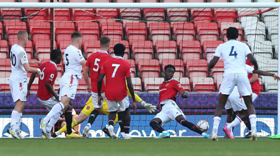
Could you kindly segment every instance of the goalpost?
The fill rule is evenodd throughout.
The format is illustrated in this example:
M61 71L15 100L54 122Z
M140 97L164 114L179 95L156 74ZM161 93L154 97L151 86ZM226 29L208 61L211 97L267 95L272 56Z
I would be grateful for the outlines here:
M9 89L10 61L9 52L12 45L16 43L16 33L20 30L26 30L29 34L29 41L25 48L31 66L37 66L49 59L50 50L58 48L63 52L70 43L71 32L78 31L83 34L83 43L81 49L86 59L95 49L100 48L98 40L102 36L110 36L112 43L109 54L113 55L112 44L123 43L126 47L126 52L124 57L133 67L133 81L136 92L144 101L158 105L158 88L163 80L164 65L174 64L176 68L175 77L189 93L189 99L176 98L178 105L185 114L187 120L196 124L199 120L205 120L209 122L210 128L206 133L211 133L213 114L218 101L218 92L223 74L223 63L221 59L211 73L207 73L207 64L212 58L216 48L221 43L226 42L225 29L231 26L237 27L239 31L238 40L248 43L258 62L261 70L278 74L280 68L279 61L280 55L278 47L280 43L278 34L280 23L278 19L280 3L89 3L0 3L0 80L0 137L10 137L6 132L10 122L10 114L14 106ZM259 80L262 92L254 103L258 118L258 136L267 136L280 133L280 105L279 92L280 84L269 77L260 76ZM47 112L43 106L38 102L36 95L38 84L38 79L36 79L31 89L33 94L28 98L23 116L23 122L21 129L26 137L41 137L41 132L39 128L39 120L45 116ZM147 137L152 136L156 133L150 128L149 123L156 113L150 114L138 103L138 109L136 114L131 113L131 134L136 137ZM86 91L85 83L81 80L76 98L72 103L77 113L80 113L90 96ZM170 122L163 127L170 131L176 136L199 136L174 122ZM107 115L99 115L92 127L91 136L105 136L101 130L107 122ZM236 136L244 136L246 127L242 124L233 131ZM224 112L219 130L219 136L223 135L222 128L226 123L226 112ZM58 65L58 79L55 84L55 89L58 89L59 79L63 73L62 65ZM81 124L81 133L87 121ZM117 123L115 129L119 128Z

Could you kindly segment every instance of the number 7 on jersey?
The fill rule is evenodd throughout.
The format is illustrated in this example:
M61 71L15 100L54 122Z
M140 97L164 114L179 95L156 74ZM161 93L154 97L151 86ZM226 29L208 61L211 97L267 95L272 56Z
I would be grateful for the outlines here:
M115 67L114 70L112 74L112 78L114 78L117 71L120 65L121 64L112 64L112 67Z

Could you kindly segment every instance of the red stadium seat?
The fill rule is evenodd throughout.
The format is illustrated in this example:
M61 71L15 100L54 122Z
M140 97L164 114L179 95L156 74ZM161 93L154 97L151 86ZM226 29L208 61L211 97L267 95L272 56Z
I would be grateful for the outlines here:
M151 22L148 27L149 27L150 34L153 41L153 43L154 45L156 41L161 40L170 40L171 36L170 28L170 24L166 22Z
M34 41L34 43L35 49L38 54L37 55L38 59L41 60L47 58L51 57L50 56L51 46L51 40L37 40L39 41Z
M137 59L151 59L153 56L153 46L151 41L132 41L131 46L132 44L132 52L133 56L131 56Z
M198 35L202 35L206 34L207 35L211 34L219 36L219 33L217 23L213 22L207 23L209 22L199 22L201 23L197 23L197 33Z
M112 39L122 39L123 35L123 28L121 23L119 22L103 22L99 24L101 25L100 26L102 35L110 37Z
M12 70L5 71L1 71L0 69L0 78L5 78L10 77L11 71ZM0 83L0 85L1 85L1 84ZM9 85L8 86L9 88Z
M207 62L211 62L210 61L213 57L216 49L218 46L219 45L223 43L223 41L205 41L203 44L203 48L206 56Z
M129 59L125 60L130 63L129 64L131 65L131 71L132 69L131 76L134 77L135 77L136 73L135 62L133 59Z
M48 9L34 8L24 8L24 12L25 16L30 15L36 14L36 16L32 16L32 18L30 18L30 21L39 20L47 20L48 18Z
M73 9L72 16L73 14L73 20L76 21L83 21L90 20L94 20L95 17L93 9Z
M170 21L187 21L188 19L188 9L186 8L167 8L167 15ZM181 0L165 0L162 2L167 3L181 3Z
M134 78L131 78L134 89L135 92L141 92L142 90L142 86L141 79L138 77Z
M198 77L207 77L207 72L208 68L207 65L207 61L203 59L199 59L195 60L187 60L186 63L186 68L189 74L190 80L192 84L193 80L197 78Z
M6 34L7 34L9 39L13 38L17 38L17 35L18 31L23 30L27 30L26 24L25 22L21 22L12 21L8 22L4 22L4 26L6 30ZM10 36L14 36L15 37L10 37Z
M131 19L140 20L141 18L141 10L138 8L120 8L120 15L122 19ZM134 0L116 0L117 3L134 3Z
M41 22L35 21L32 21L28 22L28 24L30 31L31 34L50 34L50 23L48 22Z
M180 53L182 54L182 59L183 59L185 63L187 61L185 60L194 59L200 59L202 50L201 51L200 42L198 41L181 41L179 44Z
M61 9L55 9L55 21L70 21L71 20L71 16L70 11L69 9L63 9L59 8Z
M164 67L169 64L173 65L174 67L175 65L176 72L175 70L174 77L176 78L180 78L184 76L184 70L185 72L184 67L183 60L177 59L166 59L162 60L162 68L164 71Z
M9 43L5 40L0 40L0 47L1 57L0 58L7 58L8 56L9 49L8 44Z
M159 77L160 75L160 70L159 61L154 59L146 60L148 59L141 59L137 61L139 73L140 72L141 77Z
M215 73L224 73L224 64L223 60L220 59L216 64L214 68L212 70L213 75Z
M156 78L152 77L154 78L144 78L144 82L145 90L148 92L158 92L159 90L160 85L161 85L164 80L163 78Z
M82 33L83 35L83 41L88 40L97 40L99 36L99 27L97 22L77 22L76 24L78 32Z
M56 40L57 42L64 41L64 40L71 41L71 34L69 33L67 34L57 34L56 36Z
M22 15L21 8L0 8L1 15L3 19L19 19Z
M212 75L214 79L214 82L218 88L219 90L219 87L223 78L223 74L225 73L222 72L215 72L217 73L213 73Z
M157 3L159 1L155 0L139 0L140 3Z
M191 92L191 90L189 78L185 77L181 77L180 79L179 77L179 81L181 85L184 89L186 91Z
M55 30L56 34L73 34L71 33L75 32L75 26L73 22L56 22L55 25Z
M99 50L100 48L100 41L98 40L88 40L84 41L84 52L87 53L91 53L95 50Z
M72 42L68 40L62 40L58 42L57 43L57 48L58 46L63 54L64 52L64 51L68 46L72 44Z
M129 41L136 40L146 40L147 36L147 28L145 23L143 22L127 22L125 25L126 34Z
M124 45L126 49L125 50L124 58L128 58L129 54L129 45L128 41L124 40L111 40L110 44L110 48L109 52L110 54L114 53L114 49L113 49L116 44L119 43L123 44Z
M183 22L175 22L172 24L172 28L174 35L175 33L176 42L177 40L177 45L179 45L180 41L185 40L193 40L195 39L195 35L196 35L193 23Z
M156 46L156 52L157 56L160 61L160 64L163 59L176 59L177 55L177 49L176 42L174 41L156 41L155 48Z
M216 88L215 90L215 86L212 78L206 78L198 77L197 79L193 79L193 90L197 92L215 92Z
M10 71L11 69L11 64L10 59L6 58L0 58L0 71Z
M165 18L165 13L163 8L144 8L143 10L143 14L146 19L146 20L150 20L163 21Z

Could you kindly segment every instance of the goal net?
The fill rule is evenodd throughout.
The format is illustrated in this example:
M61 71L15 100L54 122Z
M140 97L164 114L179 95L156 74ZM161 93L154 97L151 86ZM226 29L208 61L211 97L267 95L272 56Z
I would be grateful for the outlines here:
M1 8L0 15L0 137L11 137L6 131L10 124L10 115L15 105L10 92L9 81L12 59L9 54L12 45L17 43L17 31L26 30L29 35L29 40L25 47L30 65L36 67L50 60L50 50L59 49L63 52L71 43L71 33L77 31L83 34L83 43L81 49L85 58L100 48L99 37L108 36L111 40L109 54L113 55L113 46L117 43L123 43L126 48L124 58L130 63L132 70L132 79L135 91L145 102L158 106L159 96L159 86L164 80L164 67L169 64L175 65L176 71L173 78L178 80L190 96L186 99L176 96L177 103L185 115L188 121L196 124L199 120L206 120L210 126L207 133L211 133L214 112L218 102L218 92L223 77L224 67L222 57L210 74L207 70L207 64L213 57L215 50L218 45L227 41L226 34L226 28L235 27L239 30L239 36L237 40L248 44L258 62L260 69L266 71L278 74L278 8L272 8L31 8L9 8ZM278 83L272 77L266 76L250 78L256 82L254 93L261 92L254 102L257 115L257 131L259 136L269 136L277 133L277 127ZM31 88L31 94L26 100L21 126L22 134L26 137L42 137L39 127L39 121L49 112L39 102L36 95L38 87L38 75ZM148 137L155 136L156 132L149 126L149 122L155 117L155 113L150 114L143 106L138 103L137 113L131 112L131 135L135 137ZM86 92L86 85L83 79L79 81L78 93L72 103L78 116L91 95ZM172 121L162 126L176 136L200 136L175 121ZM100 114L92 126L90 137L104 137L102 129L107 123L108 119L107 115ZM249 131L243 123L234 129L234 136L243 136ZM63 62L58 67L58 74L54 89L58 91L60 79L63 73ZM219 131L219 136L223 136L222 127L226 125L226 112L224 109ZM80 129L74 129L81 133L88 120L82 123ZM114 129L119 132L117 123ZM31 74L28 74L28 82ZM62 121L57 125L61 125Z

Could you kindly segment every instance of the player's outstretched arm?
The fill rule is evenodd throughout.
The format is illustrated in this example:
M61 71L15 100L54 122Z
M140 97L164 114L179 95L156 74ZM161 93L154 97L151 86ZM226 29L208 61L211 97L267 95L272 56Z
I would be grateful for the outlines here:
M248 54L247 57L254 66L254 69L257 70L258 70L258 64L255 58L252 54Z
M179 94L182 98L188 98L188 96L187 92L184 91L180 91Z
M102 106L101 105L102 96L101 98L101 96L102 82L105 75L105 74L100 73L99 77L98 78L97 88L98 92L98 105Z
M39 68L36 68L30 67L29 63L27 63L23 64L23 65L25 69L28 73L36 73L40 75L41 71Z
M83 72L83 74L84 80L87 85L87 91L90 93L92 89L91 90L91 86L89 82L88 71L89 73L89 67L85 66Z
M213 67L215 66L219 59L219 57L215 56L213 58L208 65L208 71L210 72Z
M30 94L30 90L33 83L35 79L36 75L35 73L32 73L31 77L30 77L28 85L28 89L27 96L31 95Z
M50 93L55 97L57 101L59 101L59 97L58 96L53 89L52 84L51 86L51 82L47 81L45 82L45 86Z
M253 73L254 73L265 76L273 76L275 80L280 80L279 76L278 76L273 73L268 72L260 70L254 70Z
M131 95L131 97L133 101L132 106L134 110L134 113L136 113L137 108L136 104L135 95L132 82L131 79L131 77L126 77L127 82L127 86Z

